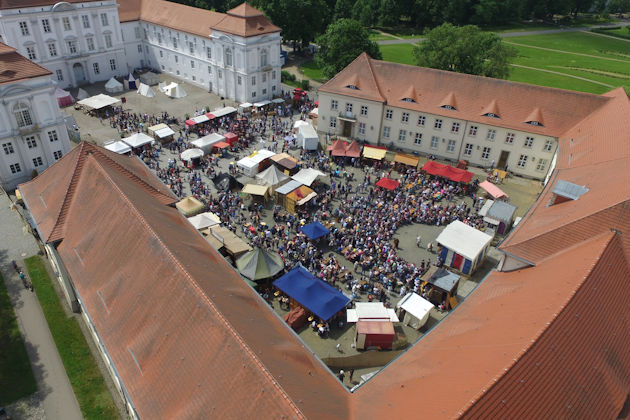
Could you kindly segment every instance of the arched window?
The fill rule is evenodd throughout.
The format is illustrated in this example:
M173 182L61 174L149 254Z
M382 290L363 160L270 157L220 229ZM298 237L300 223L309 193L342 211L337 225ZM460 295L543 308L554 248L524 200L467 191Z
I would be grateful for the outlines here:
M26 104L22 103L18 103L13 109L14 114L19 128L30 127L33 123L29 108Z
M231 48L228 47L225 52L225 65L228 66L232 66L232 53Z
M261 63L260 62L261 67L266 67L268 64L268 56L266 48L261 51L260 61Z

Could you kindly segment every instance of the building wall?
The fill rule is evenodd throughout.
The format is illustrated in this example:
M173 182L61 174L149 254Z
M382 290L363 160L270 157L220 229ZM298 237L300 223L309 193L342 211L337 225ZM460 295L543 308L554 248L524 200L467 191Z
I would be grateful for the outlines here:
M40 77L0 86L0 165L0 182L5 189L13 189L20 183L30 180L34 169L40 173L71 149L67 130L55 96L55 87L50 77ZM16 110L20 105L24 107L31 120L31 124L19 128Z

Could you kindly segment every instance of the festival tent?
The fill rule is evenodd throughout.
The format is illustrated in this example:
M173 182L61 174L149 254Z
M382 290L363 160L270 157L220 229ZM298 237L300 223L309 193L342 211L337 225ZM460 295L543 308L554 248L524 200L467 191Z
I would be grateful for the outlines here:
M271 102L275 104L281 104L285 102L283 98L274 98L276 99L272 99Z
M516 207L510 204L500 200L496 200L488 210L484 218L484 221L489 224L497 227L497 233L500 234L507 232L512 224Z
M70 105L74 103L74 99L70 93L70 92L64 90L59 88L57 88L55 92L59 107L64 107Z
M256 178L258 183L263 185L276 186L289 179L289 177L276 168L278 167L272 165L262 172L256 174Z
M254 107L259 108L269 105L272 102L268 100L264 100L259 102L254 103Z
M205 207L203 203L194 197L188 196L175 204L177 209L187 217L192 216L201 212Z
M214 226L220 223L220 218L215 214L211 212L206 212L190 217L187 219L195 228L195 229L199 230Z
M256 151L250 155L243 158L237 162L237 166L241 169L246 176L254 177L259 171L263 170L268 166L269 162L269 158L276 154L266 149L261 149Z
M89 95L84 89L80 88L79 89L77 94L77 98L79 101L85 99L89 97Z
M158 87L159 91L163 93L165 93L166 87L170 84L166 84L168 83L164 81L163 82L159 82Z
M397 153L394 158L394 162L396 162L416 168L419 162L419 158L415 156L407 154L401 153Z
M123 91L123 86L124 85L119 82L113 77L108 80L108 82L104 85L106 91L110 93L118 93Z
M123 143L124 142L133 148L137 148L150 143L154 141L153 138L143 133L135 133L130 136L122 139Z
M180 158L184 161L190 161L194 159L198 159L204 156L204 151L200 149L196 148L191 148L193 149L187 149L183 151L180 155Z
M241 113L246 113L250 112L252 105L252 104L248 102L244 102L239 105L238 110Z
M315 277L302 266L299 265L275 281L274 286L286 294L300 305L304 307L313 313L323 321L327 321L344 308L351 301L348 297L323 281Z
M221 142L214 143L212 146L213 148L218 149L224 149L230 147L230 144L224 141L219 141Z
M305 185L311 186L316 179L321 176L325 176L326 175L322 172L313 168L305 168L300 170L300 171L291 177L295 180Z
M240 189L244 186L231 175L226 173L221 173L212 178L212 180L216 188L220 191L224 191Z
M298 129L302 126L309 125L309 123L305 121L301 120L296 120L293 126L294 129Z
M400 186L400 182L386 177L385 178L381 178L378 182L376 182L375 186L385 188L385 189L393 191L394 190Z
M417 330L426 324L431 312L434 308L434 305L417 294L415 293L409 293L396 304L397 313L400 318L404 310L403 324L407 325Z
M148 84L140 83L140 85L138 88L137 93L143 96L151 98L155 97L155 93L151 87Z
M185 124L189 126L194 126L194 125L209 121L210 118L205 114L204 115L196 116L192 118L185 121Z
M352 157L356 158L360 157L361 153L361 145L355 140L354 140L349 144L346 149L346 157Z
M301 231L311 240L318 239L330 233L330 230L325 227L319 222L312 222L312 223L305 225L301 227Z
M179 84L175 83L171 83L164 88L164 93L168 96L175 99L180 98L186 97L188 95L185 91Z
M175 133L167 124L161 123L156 125L148 127L149 134L155 137L159 138L162 143L166 143L172 139L172 137Z
M492 183L486 180L480 183L479 186L485 190L491 196L496 199L505 198L509 198L509 196L498 187Z
M296 136L298 145L305 150L317 150L319 143L319 138L316 131L311 124L299 126L298 132Z
M377 160L381 160L385 158L387 152L386 148L383 147L373 146L366 145L363 149L363 157L372 159Z
M198 148L203 150L207 154L211 153L213 143L214 144L223 141L225 141L225 137L217 133L212 133L208 135L192 141L191 140L191 144Z
M269 196L269 188L267 185L247 184L242 189L241 193L250 195L255 196L259 196L266 200Z
M77 103L92 109L101 109L115 104L120 102L120 100L104 94L100 94L82 100Z
M112 141L104 143L104 147L108 150L112 151L119 154L123 154L127 153L131 151L131 147L129 145L122 141Z
M224 116L237 112L237 109L229 106L227 107L220 108L206 114L210 119L223 117Z
M140 82L151 86L152 85L157 85L159 82L159 76L155 73L149 71L140 75Z
M238 137L235 133L229 132L228 132L224 134L225 140L230 146L232 146L238 141Z
M394 309L386 308L382 302L355 302L355 309L347 309L346 314L348 323L355 323L361 320L385 320L393 322L399 322L399 318L396 314Z
M132 73L128 73L130 74L123 78L124 89L130 90L137 89L137 80Z
M305 204L317 196L317 193L307 186L306 185L302 185L287 194L284 198L283 205L290 213L294 214L296 206L300 206Z
M426 172L432 175L441 176L456 182L463 182L465 183L470 182L474 174L468 171L452 167L453 166L441 164L430 160L425 163L421 169Z
M425 282L423 293L426 292L427 300L434 304L439 305L444 302L446 310L454 308L458 305L458 301L456 297L460 276L445 269L435 266L431 266L422 276L420 281Z
M296 170L298 162L295 158L286 153L280 153L269 158L276 164L286 171L285 173L290 174Z
M356 331L354 343L357 349L362 350L371 348L384 349L391 349L395 340L396 335L394 330L393 323L388 320L369 320L365 321L361 320L356 323Z
M347 142L339 139L335 141L334 141L332 145L326 149L330 151L332 156L337 157L345 157L346 155L346 151L348 144Z
M236 266L239 272L245 277L251 280L260 280L272 277L274 276L283 270L284 266L282 259L278 253L267 251L257 247L241 256L236 262Z
M481 265L489 248L492 237L458 220L449 224L440 234L436 240L442 247L440 257L444 264L455 269L466 275L472 275L476 268Z

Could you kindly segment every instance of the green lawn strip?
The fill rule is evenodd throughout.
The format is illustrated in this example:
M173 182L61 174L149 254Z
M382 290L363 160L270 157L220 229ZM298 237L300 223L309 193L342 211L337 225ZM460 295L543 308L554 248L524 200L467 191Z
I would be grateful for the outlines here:
M369 39L373 41L390 40L395 39L395 37L388 35L385 34L373 29L369 29Z
M591 29L591 32L607 35L630 40L630 32L627 27L620 27L612 29L601 28Z
M414 45L406 43L404 44L382 45L381 44L380 49L384 61L388 61L397 63L408 64L414 64L414 58L412 53Z
M579 91L596 94L600 94L611 90L610 88L577 79L535 70L511 67L508 80L525 83L556 88Z
M505 25L501 25L495 26L491 25L485 26L479 26L482 30L487 32L508 33L515 32L536 31L540 31L554 29L559 29L556 25L551 24L539 23L529 23L524 22L520 23L516 23Z
M84 417L90 419L119 418L118 413L99 369L92 355L76 319L67 317L60 302L46 270L44 263L39 256L34 256L25 260L25 264L60 355Z
M564 33L514 37L507 40L508 43L512 42L517 44L521 44L581 54L585 54L609 58L624 59L624 55L630 55L630 49L627 42L611 38L595 36L591 34L583 32L572 32L568 33ZM551 53L548 50L546 54Z
M300 68L300 70L306 77L321 83L323 83L328 80L323 74L321 69L313 59L303 64Z
M37 391L37 385L31 367L22 336L19 330L15 314L8 295L2 276L0 274L0 406L5 406L15 401L30 395Z

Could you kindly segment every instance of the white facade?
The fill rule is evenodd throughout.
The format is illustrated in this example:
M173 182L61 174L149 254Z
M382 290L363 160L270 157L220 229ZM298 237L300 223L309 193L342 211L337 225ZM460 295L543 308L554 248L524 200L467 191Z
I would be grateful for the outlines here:
M52 6L28 7L18 9L0 10L0 37L3 42L15 48L24 56L50 70L60 87L78 86L108 79L115 76L123 75L127 70L125 60L121 29L118 17L118 5L115 0L105 0L101 2L70 3L60 2Z
M13 189L20 183L30 180L35 170L39 173L54 163L70 150L70 144L67 129L57 103L54 84L49 76L44 76L0 85L0 182L5 189Z
M427 155L432 155L452 161L464 159L474 166L489 167L494 161L494 167L504 169L506 165L509 171L515 174L536 179L544 179L548 172L557 149L557 138L533 133L505 128L498 125L486 124L392 106L381 103L328 92L319 92L319 119L318 130L322 132L361 140L370 144L381 145Z

